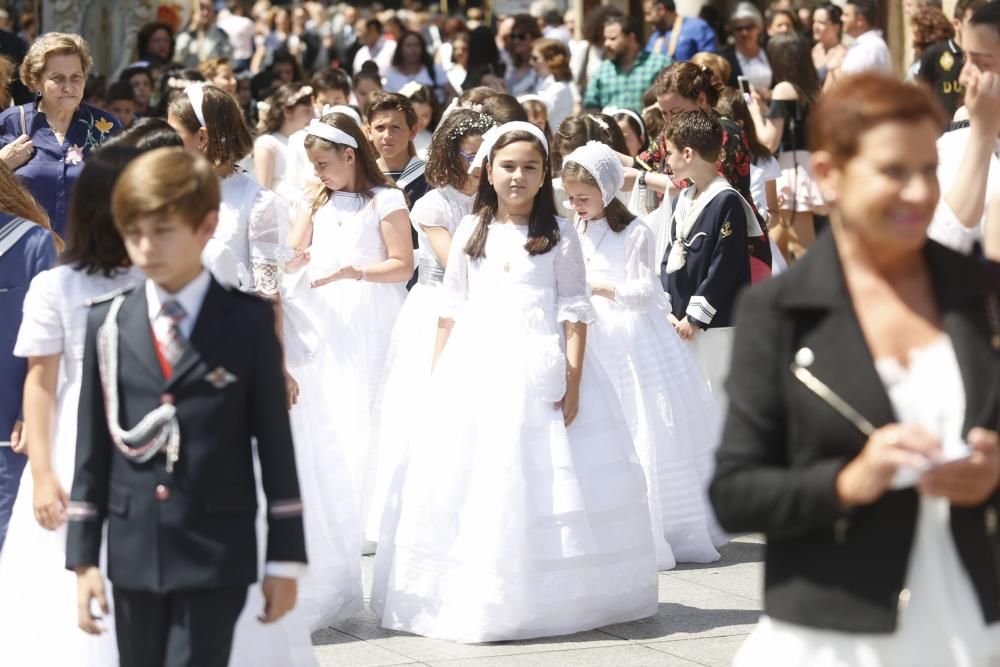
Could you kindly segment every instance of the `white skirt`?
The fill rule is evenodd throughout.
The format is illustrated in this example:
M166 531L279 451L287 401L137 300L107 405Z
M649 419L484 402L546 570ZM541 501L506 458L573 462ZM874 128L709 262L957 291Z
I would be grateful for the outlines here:
M604 298L596 297L591 299L599 317L588 333L588 355L593 355L607 373L620 399L646 478L659 570L670 569L678 562L712 562L720 558L717 548L727 541L714 517L707 495L721 424L721 413L691 353L660 311L649 312L630 309Z
M377 542L381 518L386 502L393 473L405 454L412 433L420 420L419 396L429 388L440 306L441 287L417 283L409 293L397 320L386 356L383 375L372 412L372 442L369 454L366 484L371 490L368 515L362 518L366 541Z
M420 425L405 458L392 479L376 557L371 604L386 628L461 642L486 642L566 634L652 615L657 610L657 580L643 476L614 392L600 367L585 357L579 416L568 430L555 403L564 394L564 356L554 315L537 308L513 312L499 303L479 301L459 318L431 381Z

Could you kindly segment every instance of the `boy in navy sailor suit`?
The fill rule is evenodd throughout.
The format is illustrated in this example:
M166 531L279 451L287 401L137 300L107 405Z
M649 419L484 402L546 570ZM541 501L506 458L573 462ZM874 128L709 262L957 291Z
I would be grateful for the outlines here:
M306 559L299 490L286 403L282 359L271 303L221 287L201 265L200 252L214 231L220 199L218 181L209 162L177 148L162 148L139 157L122 173L112 195L112 213L132 262L148 276L144 285L97 300L89 315L81 392L75 474L68 513L67 568L77 571L81 629L94 634L102 630L91 612L92 603L109 612L98 563L105 520L107 524L108 576L112 580L117 641L122 666L228 665L235 623L245 602L248 586L257 579L256 496L251 439L256 438L269 514L262 622L275 622L295 605L297 576L304 571Z

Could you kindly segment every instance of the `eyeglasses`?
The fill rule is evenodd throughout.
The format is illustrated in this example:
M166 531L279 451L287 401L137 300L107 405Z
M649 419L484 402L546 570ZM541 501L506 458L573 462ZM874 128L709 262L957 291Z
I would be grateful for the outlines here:
M466 163L466 164L471 165L476 155L466 153L459 149L458 152L459 154Z
M751 31L757 27L756 24L747 24L745 25L733 26L732 29L735 32L747 32Z
M526 33L511 33L511 39L519 41L528 40L530 37L530 35Z

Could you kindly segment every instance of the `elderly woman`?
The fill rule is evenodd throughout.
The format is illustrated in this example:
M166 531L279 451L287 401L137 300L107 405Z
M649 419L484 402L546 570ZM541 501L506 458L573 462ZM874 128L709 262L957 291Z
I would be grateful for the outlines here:
M739 310L729 386L730 407L710 494L719 520L726 530L763 532L767 539L764 592L765 615L738 653L734 665L995 665L1000 658L1000 548L997 532L1000 507L1000 447L996 430L1000 417L1000 278L995 266L960 255L926 238L939 193L935 139L946 120L928 91L869 72L846 78L820 100L812 115L813 161L817 178L831 206L831 229L788 273L748 291Z
M88 46L79 35L63 33L47 33L33 43L24 59L20 70L21 78L38 96L35 103L14 107L0 113L0 157L15 173L45 210L55 231L60 235L65 231L72 192L87 157L106 140L122 129L120 123L109 113L82 103L85 83L92 61Z

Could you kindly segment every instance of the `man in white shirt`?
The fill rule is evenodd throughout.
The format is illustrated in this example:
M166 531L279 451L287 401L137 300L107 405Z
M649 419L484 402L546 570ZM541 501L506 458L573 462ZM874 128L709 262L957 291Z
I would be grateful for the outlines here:
M361 37L363 45L356 54L353 61L353 73L358 73L365 62L372 60L378 65L380 74L385 77L389 71L396 46L396 41L387 39L383 34L383 26L380 20L372 18L366 22L365 32Z
M255 28L254 22L249 16L252 9L252 2L245 0L229 0L226 8L219 12L216 24L228 35L233 46L234 69L238 72L248 68L253 55L255 46L254 42Z
M970 254L978 243L982 243L987 222L985 210L990 201L1000 197L1000 2L991 2L974 13L963 30L962 37L966 58L960 80L965 90L965 105L969 118L969 126L946 133L938 140L939 166L938 175L941 191L941 197L928 232L930 238L961 252Z
M892 75L891 55L882 33L877 27L880 13L877 0L848 0L843 8L842 23L844 32L856 40L838 67L835 62L828 65L828 75L824 86L828 87L835 81L847 75L868 71L880 72L888 75Z

